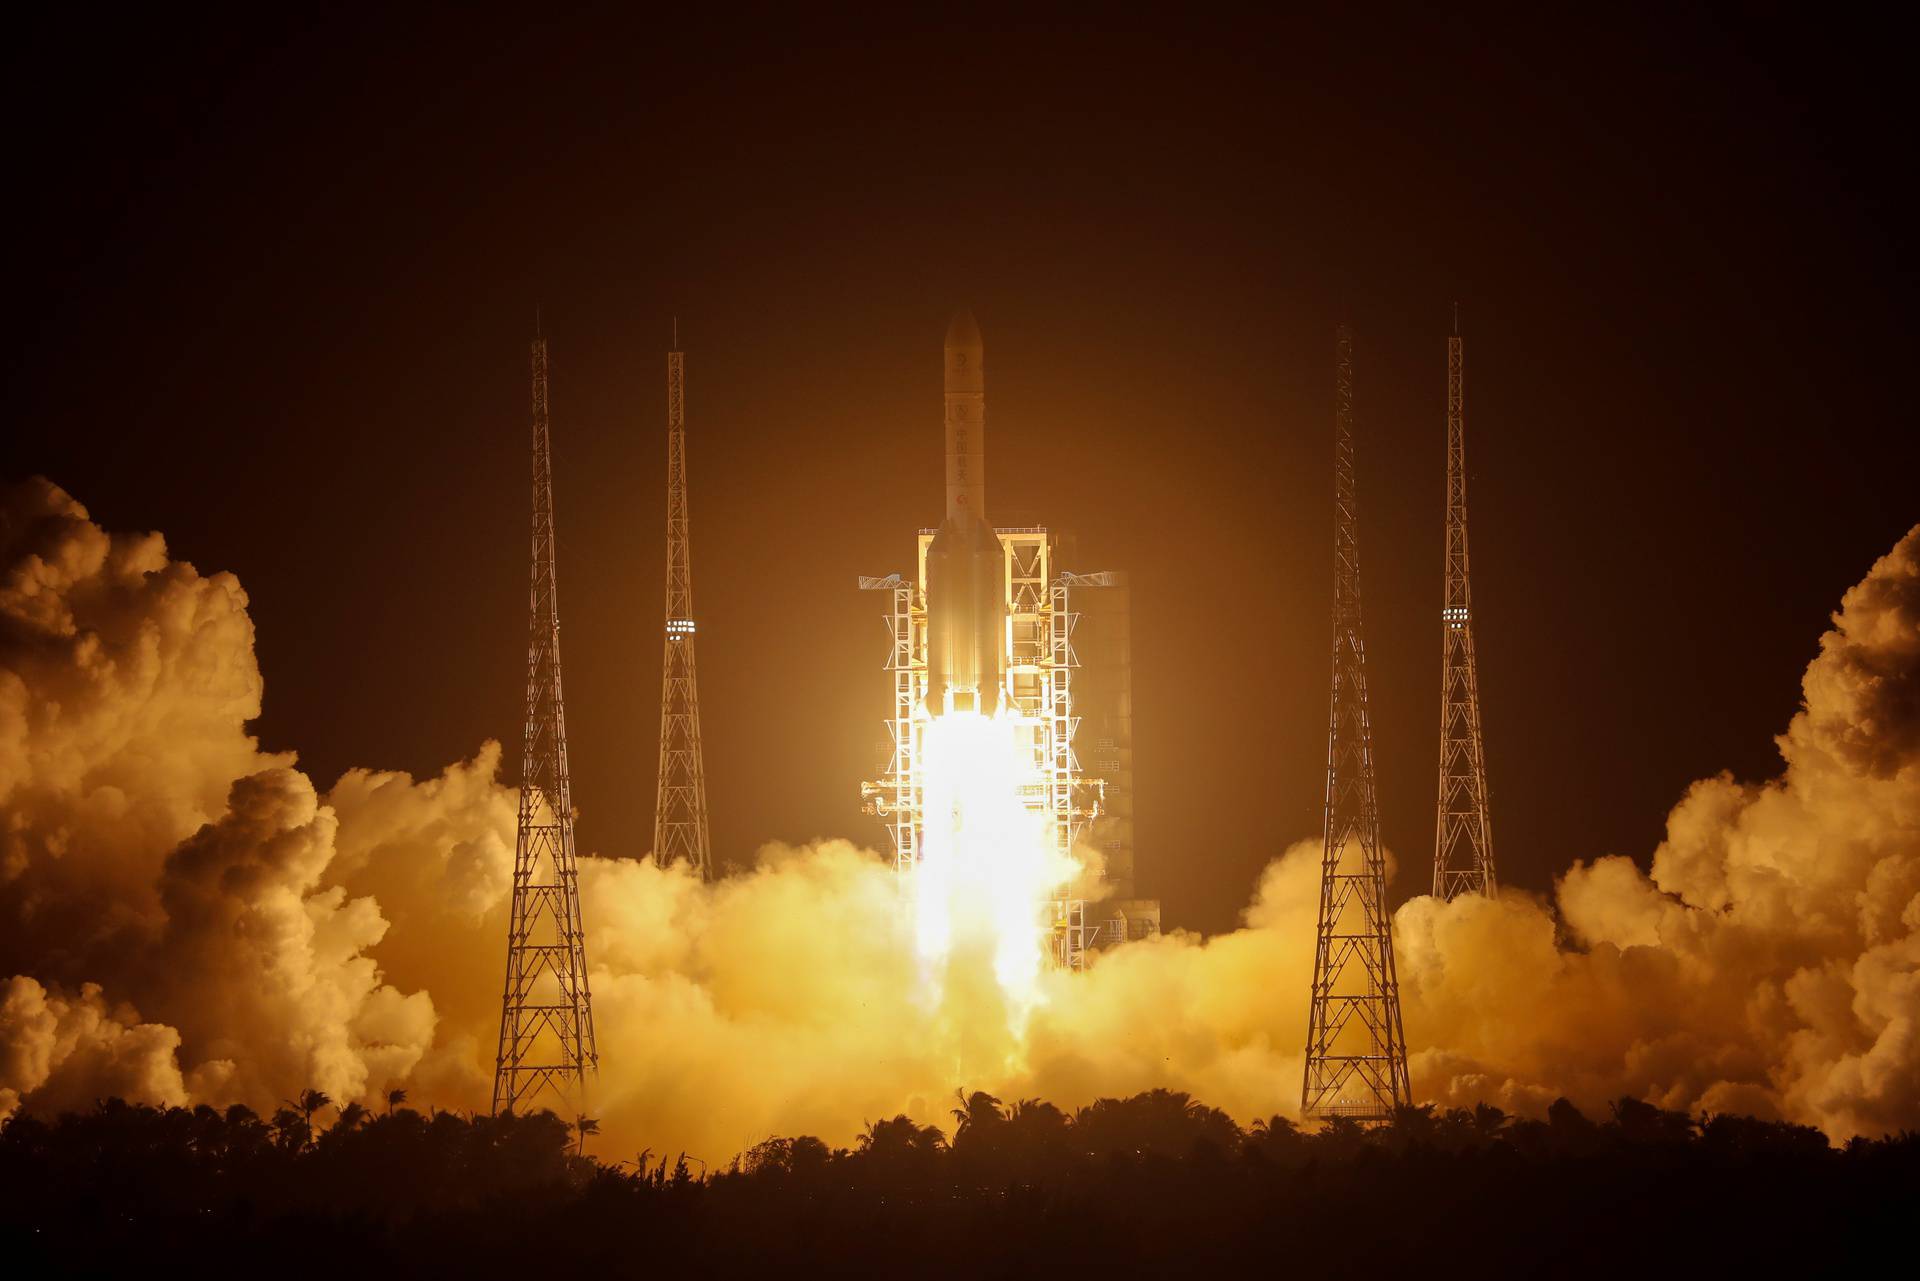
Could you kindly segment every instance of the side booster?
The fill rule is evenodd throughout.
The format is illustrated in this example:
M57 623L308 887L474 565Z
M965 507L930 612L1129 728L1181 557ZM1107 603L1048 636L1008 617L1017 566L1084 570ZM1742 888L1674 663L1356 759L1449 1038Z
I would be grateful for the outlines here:
M931 716L970 711L992 716L1000 707L1004 681L1002 666L1006 623L1005 554L985 512L983 343L972 313L964 309L954 315L945 339L945 415L946 509L944 519L927 550L928 711Z

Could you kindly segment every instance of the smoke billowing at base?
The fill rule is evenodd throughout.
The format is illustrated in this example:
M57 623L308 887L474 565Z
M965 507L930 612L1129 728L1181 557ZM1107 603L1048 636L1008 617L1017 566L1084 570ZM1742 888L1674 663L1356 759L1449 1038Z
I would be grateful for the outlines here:
M355 768L323 791L290 754L264 752L249 732L266 692L241 583L172 559L160 534L111 533L50 482L8 487L0 512L0 1112L54 1113L115 1095L156 1104L245 1103L264 1110L308 1087L372 1107L400 1088L414 1106L484 1111L491 1079L516 803L493 742L431 779ZM1920 527L1846 592L1803 682L1803 705L1777 741L1784 766L1771 780L1702 779L1674 807L1649 864L1583 849L1577 822L1563 836L1567 868L1549 899L1506 888L1497 899L1412 897L1397 910L1395 932L1415 1099L1452 1106L1484 1101L1537 1117L1559 1096L1590 1110L1625 1094L1674 1110L1743 1113L1813 1125L1835 1140L1920 1127ZM957 1088L1072 1105L1159 1087L1188 1092L1245 1122L1298 1109L1320 850L1317 838L1275 853L1237 930L1208 939L1177 933L1104 952L1084 974L1049 973L1022 1040L1012 1033L988 957L954 950L936 1004L924 1000L890 862L847 841L762 848L748 871L707 884L617 850L582 860L582 890L603 1069L593 1095L605 1152L684 1151L716 1162L775 1134L811 1133L838 1144L895 1112L944 1123Z

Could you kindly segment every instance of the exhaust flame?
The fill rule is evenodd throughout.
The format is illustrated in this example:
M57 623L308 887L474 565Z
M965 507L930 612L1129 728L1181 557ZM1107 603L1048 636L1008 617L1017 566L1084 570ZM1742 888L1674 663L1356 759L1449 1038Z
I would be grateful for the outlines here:
M1057 850L1050 820L1036 800L1044 794L1044 781L1014 719L1002 713L988 718L976 712L952 712L929 721L923 739L923 850L911 884L916 947L930 995L938 1001L945 967L959 953L988 957L1007 1005L1010 1028L1019 1036L1032 1010L1042 1003L1040 977L1047 951L1046 905L1058 886L1072 878L1075 869Z

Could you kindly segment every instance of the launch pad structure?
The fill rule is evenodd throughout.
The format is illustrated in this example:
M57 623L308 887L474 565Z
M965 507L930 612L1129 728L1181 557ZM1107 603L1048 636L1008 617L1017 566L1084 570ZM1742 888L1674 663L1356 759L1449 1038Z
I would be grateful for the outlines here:
M1123 576L1113 573L1073 573L1057 569L1055 539L1044 526L995 528L1002 549L1007 620L1004 659L1006 690L1003 714L1010 718L1035 764L1026 804L1044 814L1058 853L1070 857L1103 812L1104 781L1083 774L1074 745L1080 721L1074 706L1074 675L1081 666L1074 641L1081 616L1075 600L1087 592L1124 586ZM917 576L861 577L860 588L888 593L889 607L883 617L891 645L885 668L892 678L891 712L887 722L888 755L880 779L862 785L866 811L882 820L891 838L898 870L911 873L923 850L923 759L928 685L927 554L937 531L923 528L917 536ZM1114 925L1092 918L1089 902L1063 886L1046 907L1054 963L1063 968L1079 970ZM1134 915L1158 931L1158 907L1128 899Z
M864 808L887 826L899 872L911 876L926 857L927 731L934 718L960 713L997 717L1012 726L1024 759L1020 801L1040 822L1058 867L1080 866L1078 852L1092 847L1104 855L1104 884L1121 892L1103 900L1109 915L1103 923L1091 918L1089 901L1072 885L1060 885L1042 905L1053 962L1062 969L1081 970L1102 938L1114 942L1159 933L1159 904L1132 898L1132 754L1128 590L1122 574L1063 571L1059 540L1042 525L994 527L986 519L985 350L973 313L962 308L951 319L944 344L945 519L939 527L919 531L914 576L861 577L861 589L887 592L891 699L880 779L863 784ZM1101 760L1111 771L1118 811L1103 822L1109 780L1085 775L1075 748L1082 715L1074 700L1083 600L1099 603L1091 615L1099 667L1093 687Z

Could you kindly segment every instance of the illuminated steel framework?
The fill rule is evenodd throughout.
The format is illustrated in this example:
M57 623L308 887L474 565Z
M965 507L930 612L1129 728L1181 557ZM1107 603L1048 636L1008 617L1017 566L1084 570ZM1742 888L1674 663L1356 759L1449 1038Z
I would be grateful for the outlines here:
M588 1077L597 1070L597 1054L580 911L562 690L548 404L547 350L544 338L536 338L532 347L533 512L529 642L522 773L506 967L492 1104L493 1113L524 1111L535 1102L554 1107L566 1118L585 1115Z
M1078 615L1071 604L1074 588L1108 586L1112 575L1055 572L1053 542L1044 526L997 529L1002 546L1007 616L1005 653L1006 709L1033 754L1035 785L1027 802L1047 814L1052 838L1063 855L1070 855L1086 826L1099 815L1100 782L1083 777L1072 744L1079 722L1072 709L1072 673L1079 665L1072 638ZM918 538L918 579L861 577L861 589L888 592L891 606L883 618L891 642L885 670L894 678L886 755L879 781L862 784L866 811L880 818L891 836L899 871L911 871L922 853L923 787L920 772L926 716L927 638L925 595L927 550L936 531L921 530ZM1054 962L1070 970L1084 967L1101 927L1089 920L1085 900L1070 897L1063 886L1057 897L1035 909L1048 912Z
M1303 1117L1385 1120L1411 1099L1393 947L1371 746L1362 621L1354 453L1351 330L1342 325L1336 340L1335 591L1328 761L1321 888L1302 1102Z
M695 632L691 580L684 406L684 356L677 346L677 330L675 348L668 353L667 566L659 765L653 849L654 861L664 867L676 861L686 861L703 880L711 877L712 868L695 661Z
M1463 350L1456 319L1455 332L1448 338L1447 500L1445 539L1445 581L1442 616L1443 658L1439 775L1432 895L1447 900L1469 892L1493 897L1497 891L1489 817L1489 796L1485 765L1470 590L1464 433Z

